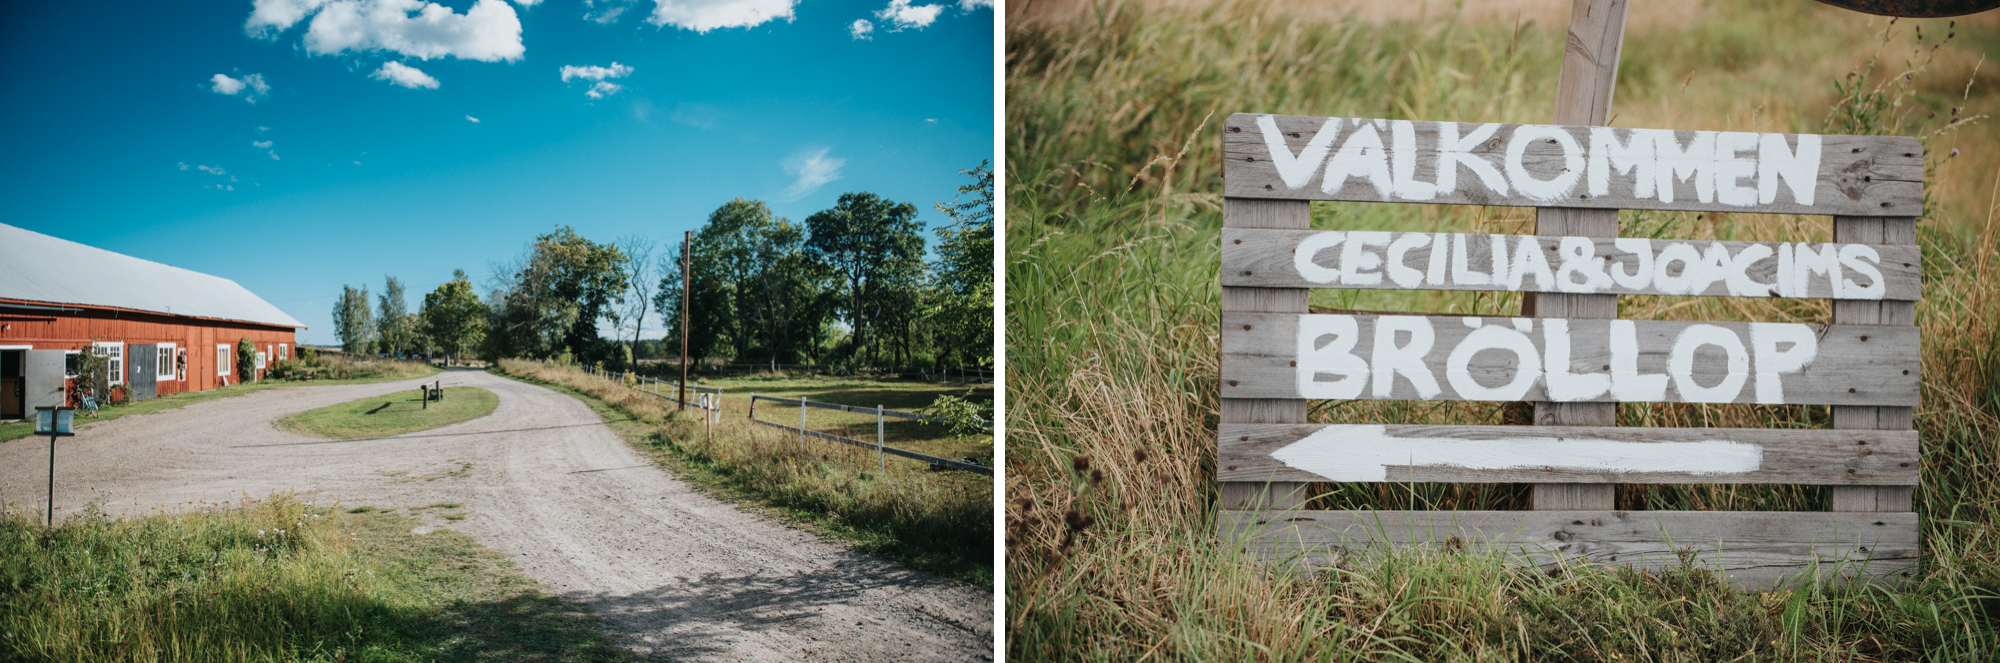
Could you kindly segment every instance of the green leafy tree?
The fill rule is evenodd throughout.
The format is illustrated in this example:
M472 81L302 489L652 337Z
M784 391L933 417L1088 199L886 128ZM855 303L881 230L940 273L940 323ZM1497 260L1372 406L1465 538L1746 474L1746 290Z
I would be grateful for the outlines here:
M511 264L500 266L495 272L503 275L490 300L493 311L489 333L495 340L489 349L501 356L548 357L563 349L574 356L586 356L598 343L597 320L608 318L629 287L628 259L616 245L596 243L581 236L566 225L536 238L526 255Z
M931 304L927 309L940 351L940 359L947 353L954 355L959 364L991 365L994 348L993 318L994 304L994 178L986 161L974 169L961 171L975 181L958 188L958 195L951 204L938 203L937 208L952 220L951 224L935 231L940 238L931 273Z
M411 324L403 285L396 277L390 276L386 278L385 290L379 297L379 308L377 316L377 344L381 352L397 355L413 350L416 342L415 330Z
M340 340L344 351L355 354L367 353L375 335L375 327L367 289L343 285L343 292L332 312L336 335Z
M449 355L455 364L466 351L478 347L485 337L489 308L478 297L463 270L455 270L453 280L439 286L433 292L426 295L419 315L422 333L441 350Z
M879 361L879 341L874 337L879 328L901 313L896 307L910 305L900 291L916 285L923 271L924 241L914 205L893 202L871 193L849 193L841 195L834 207L814 214L805 221L808 229L807 250L811 259L828 267L837 277L841 302L838 313L849 323L857 357L866 355L871 361Z

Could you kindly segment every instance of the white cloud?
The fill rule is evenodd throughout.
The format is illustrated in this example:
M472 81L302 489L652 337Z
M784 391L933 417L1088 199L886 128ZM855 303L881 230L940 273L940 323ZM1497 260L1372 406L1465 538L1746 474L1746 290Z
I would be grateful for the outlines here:
M237 79L227 75L218 73L210 78L210 88L212 92L229 96L237 96L240 92L247 102L254 103L268 96L269 86L260 74L249 74Z
M657 6L648 20L656 25L671 25L701 33L720 28L750 27L778 19L793 20L795 0L655 0Z
M920 29L926 27L934 22L943 9L943 5L912 5L909 0L891 0L889 5L874 14L879 18L893 23L895 30L914 28Z
M939 119L933 118L927 118L924 120L928 123L937 123Z
M541 0L512 0L518 5L525 8L534 6L540 4Z
M970 12L982 7L990 9L994 8L995 4L994 0L960 0L959 6L963 11Z
M386 80L403 87L415 89L420 88L436 89L440 86L438 80L415 68L390 60L370 76L373 78Z
M275 154L275 151L270 151L269 154L270 158L274 160L280 160L279 156Z
M254 147L261 149L267 149L274 145L272 141L264 140L266 141L255 141L252 143Z
M586 96L593 99L601 99L616 93L622 89L622 86L608 81L601 81L594 84L590 90L586 92Z
M574 78L581 78L595 81L599 81L609 78L621 78L627 76L633 71L632 67L620 64L614 61L610 67L586 66L578 66L564 65L560 70L562 80L567 83Z
M478 0L462 15L447 7L421 0L253 0L253 11L245 26L245 33L257 38L274 39L305 18L312 15L304 40L308 54L323 55L380 50L423 59L450 57L483 61L518 60L524 55L520 23L514 8L502 0Z
M469 121L473 123L481 123L480 119L466 114L465 118Z
M784 172L798 179L784 192L788 200L796 200L841 177L841 170L846 160L842 158L828 158L829 147L815 150L808 148L782 161Z
M638 0L586 0L584 4L587 9L584 15L585 19L601 24L608 24L616 22L629 9L631 4ZM587 8L604 5L604 10L593 13Z
M849 27L850 33L853 39L858 40L872 40L871 35L874 29L874 24L866 19L856 19Z
M178 170L184 171L189 170L190 166L184 162L177 162Z
M226 171L221 167L217 166L197 165L195 168L199 170L220 176L227 175ZM185 170L185 166L183 164L183 170Z
M271 127L265 126L259 126L256 131L262 132L269 131Z

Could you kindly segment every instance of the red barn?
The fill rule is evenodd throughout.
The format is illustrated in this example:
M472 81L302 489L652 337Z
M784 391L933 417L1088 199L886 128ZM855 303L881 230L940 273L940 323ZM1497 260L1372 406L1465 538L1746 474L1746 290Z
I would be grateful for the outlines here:
M132 399L213 388L237 381L235 359L238 343L247 337L255 346L259 368L290 355L297 346L295 335L304 325L231 280L118 254L0 223L0 419L21 418L38 406L69 405L66 395L78 352L91 351L109 358L113 384L120 385Z

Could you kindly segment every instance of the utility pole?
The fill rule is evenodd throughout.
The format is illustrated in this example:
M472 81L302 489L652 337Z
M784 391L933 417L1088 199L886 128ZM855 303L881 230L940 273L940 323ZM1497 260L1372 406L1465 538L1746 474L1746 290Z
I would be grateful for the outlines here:
M681 310L681 360L680 381L677 400L680 410L684 411L686 407L686 383L688 379L689 317L689 304L691 281L691 231L684 231L683 258L683 294Z

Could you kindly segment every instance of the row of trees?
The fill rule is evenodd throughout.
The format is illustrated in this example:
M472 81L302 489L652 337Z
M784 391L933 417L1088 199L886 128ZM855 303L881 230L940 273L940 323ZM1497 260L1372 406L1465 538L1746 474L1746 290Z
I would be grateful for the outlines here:
M391 276L374 302L366 288L345 287L334 312L336 331L347 351L547 358L564 357L619 366L634 357L677 356L683 331L680 316L684 259L691 270L687 339L691 355L749 363L821 363L974 366L990 365L993 354L993 177L983 162L952 202L935 205L951 222L938 230L935 259L929 259L916 207L868 193L845 193L832 208L811 215L801 223L777 217L759 200L734 199L716 209L684 250L678 241L663 247L638 235L609 243L593 242L566 225L537 238L519 258L494 265L485 299L478 297L462 270L427 296L418 312L408 312L402 283ZM665 320L665 338L642 339L647 320Z

